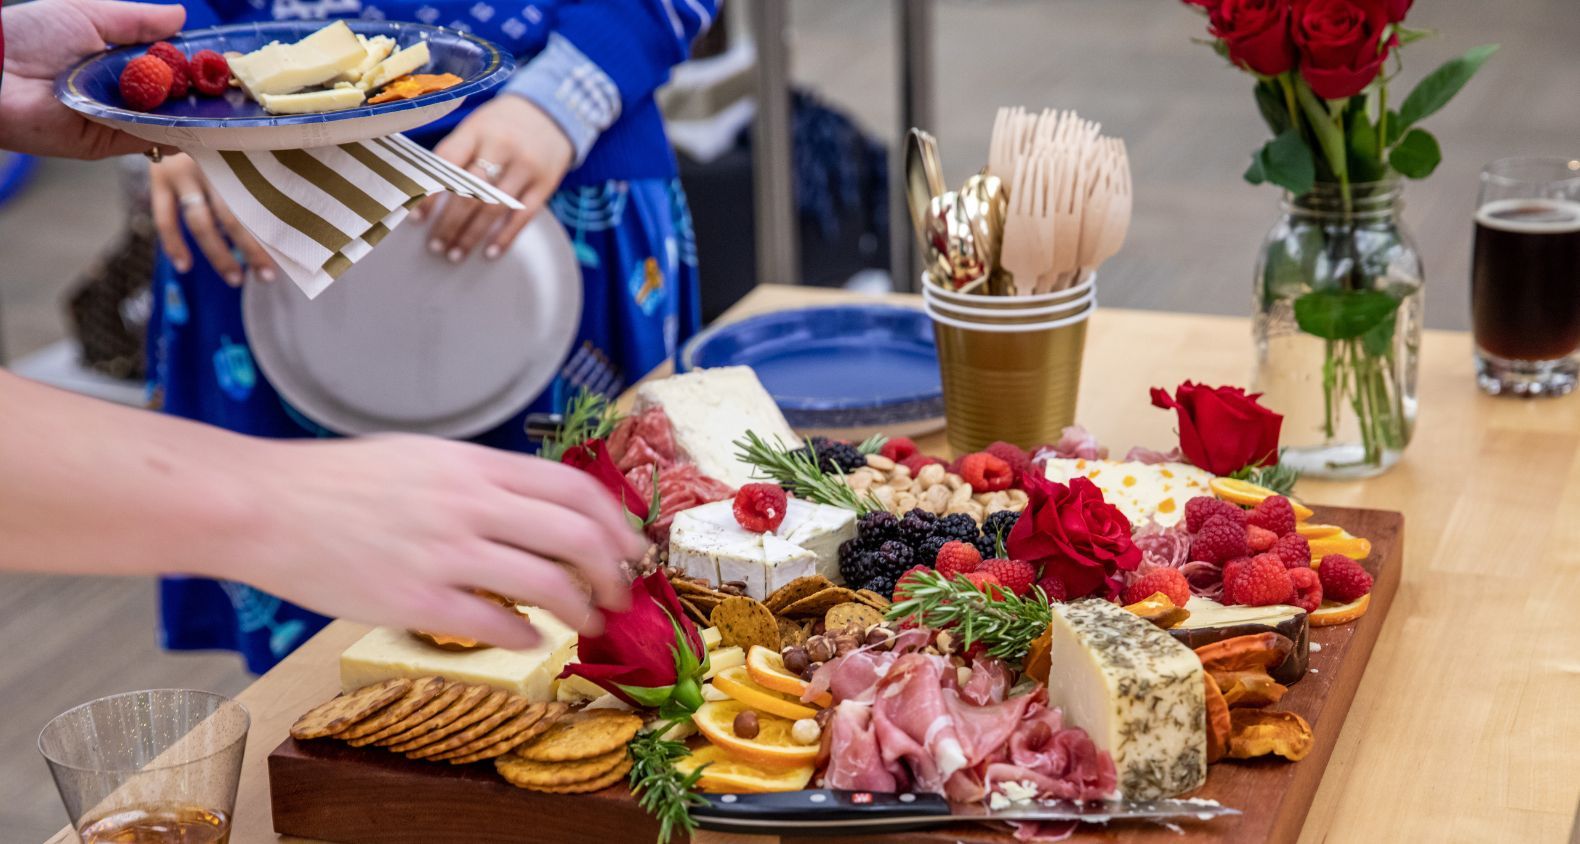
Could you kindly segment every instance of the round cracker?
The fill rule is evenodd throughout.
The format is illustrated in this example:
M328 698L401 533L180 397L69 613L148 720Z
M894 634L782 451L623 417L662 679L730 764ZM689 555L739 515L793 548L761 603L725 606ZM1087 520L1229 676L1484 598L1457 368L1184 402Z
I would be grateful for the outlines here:
M316 706L300 716L290 729L290 735L297 739L316 739L335 735L371 716L405 696L413 682L407 678L392 678L337 697Z
M767 597L764 602L772 612L777 613L796 601L836 585L820 573L796 578L780 587Z
M526 760L541 762L562 762L580 760L609 753L624 746L635 736L642 726L642 718L636 714L612 709L582 710L565 716L536 739L515 748L515 754Z
M531 703L516 715L500 723L492 730L479 736L471 741L428 758L438 761L450 759L467 755L524 732L543 718L548 708L549 703Z
M855 592L847 588L834 586L802 598L786 606L778 612L783 615L791 616L823 614L832 606L855 600Z
M631 769L633 764L631 759L627 758L620 762L617 767L601 778L575 784L563 786L540 786L533 789L541 792L553 794L582 794L596 792L613 786L624 780Z
M534 739L552 726L568 707L561 703L548 704L552 709L525 730L514 736L502 740L467 755L447 759L452 765L460 765L495 758L510 752L516 747Z
M446 709L457 700L466 687L462 684L447 683L439 693L416 711L372 734L348 740L348 744L354 747L359 747L376 743L386 738L397 735L415 725L430 719Z
M439 695L448 683L440 676L426 676L415 680L405 696L373 716L337 734L336 738L344 740L360 739L375 734L415 713Z
M452 690L458 693L446 707L424 720L418 720L414 717L407 720L409 726L374 742L377 746L386 747L415 740L447 726L473 710L494 691L492 687L484 685L453 684L446 694Z
M569 762L535 762L512 756L498 759L494 765L502 777L512 784L522 788L562 787L599 779L618 767L622 761L627 759L627 750L623 747L610 752L584 760Z
M440 741L406 753L408 758L424 759L462 747L489 733L501 724L519 715L528 705L528 700L519 696L511 696L496 713Z
M408 741L389 745L388 749L394 752L406 753L436 743L493 715L503 706L510 697L510 693L493 688L487 697L473 709L445 726L416 737Z
M851 624L864 631L883 621L883 614L869 605L857 602L846 602L830 608L824 616L825 629L829 631L841 631Z
M859 602L864 603L882 612L886 612L892 605L892 601L879 593L869 589L858 589L855 593L855 600Z
M710 617L711 624L720 630L722 647L739 646L748 651L752 645L761 645L777 652L780 648L779 628L774 615L763 603L751 598L738 596L727 598L712 610Z

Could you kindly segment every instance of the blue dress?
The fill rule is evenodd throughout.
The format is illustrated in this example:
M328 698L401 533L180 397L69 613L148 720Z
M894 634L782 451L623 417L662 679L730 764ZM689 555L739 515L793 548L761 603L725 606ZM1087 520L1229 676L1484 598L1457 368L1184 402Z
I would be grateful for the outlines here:
M673 356L680 343L699 329L700 313L695 244L686 202L660 129L658 150L644 149L645 158L630 168L636 177L617 178L621 156L595 153L569 174L547 207L569 232L581 268L584 302L578 338L551 387L509 421L473 439L476 443L518 451L530 451L523 420L528 413L562 409L566 400L582 387L612 395ZM241 315L241 291L224 283L187 234L194 267L181 274L161 255L154 282L156 294L149 329L150 401L164 412L246 434L274 438L303 438L335 436L282 399L253 361ZM172 649L230 649L240 652L252 672L266 671L331 620L244 584L183 576L161 578L160 607L163 646ZM509 16L483 2L390 2L376 6L352 0L275 0L274 6L248 5L226 19L355 14L462 25L527 56L543 46L548 18L539 2ZM426 145L436 143L459 119L411 134ZM637 145L629 131L609 139L623 151ZM627 104L627 115L649 114L651 99ZM664 161L655 166L650 159L661 151Z

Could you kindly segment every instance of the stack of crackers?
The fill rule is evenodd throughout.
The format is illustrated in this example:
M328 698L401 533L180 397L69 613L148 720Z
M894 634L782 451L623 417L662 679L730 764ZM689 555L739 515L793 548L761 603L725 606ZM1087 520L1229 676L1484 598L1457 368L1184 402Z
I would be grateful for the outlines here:
M746 597L729 595L690 578L674 578L672 583L686 612L700 623L720 629L722 647L740 646L748 650L755 644L778 652L784 647L801 645L823 625L823 630L839 630L853 624L864 629L881 622L892 602L872 590L852 590L838 585L822 575L811 575L792 580L761 601Z
M521 788L555 794L577 794L595 792L619 783L630 771L633 764L625 748L643 726L643 719L634 713L613 709L590 709L566 715L546 731L494 760L495 767L505 780Z
M297 740L336 738L358 747L373 745L417 759L448 762L457 765L493 759L543 735L566 715L568 708L564 703L532 703L522 696L479 684L454 683L434 675L415 679L399 678L382 681L334 698L301 715L289 732Z

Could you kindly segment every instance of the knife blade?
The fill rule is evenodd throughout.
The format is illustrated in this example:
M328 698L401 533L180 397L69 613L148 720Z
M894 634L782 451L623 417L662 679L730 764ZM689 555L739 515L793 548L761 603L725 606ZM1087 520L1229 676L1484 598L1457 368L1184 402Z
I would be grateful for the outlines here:
M708 805L696 807L692 813L700 828L716 831L755 832L815 832L822 835L857 834L905 831L960 822L1071 820L1100 823L1118 820L1205 821L1224 815L1236 815L1240 812L1212 801L1184 799L1081 802L1055 800L1018 803L997 811L981 804L952 804L940 796L928 794L896 794L818 789L779 793L702 795Z

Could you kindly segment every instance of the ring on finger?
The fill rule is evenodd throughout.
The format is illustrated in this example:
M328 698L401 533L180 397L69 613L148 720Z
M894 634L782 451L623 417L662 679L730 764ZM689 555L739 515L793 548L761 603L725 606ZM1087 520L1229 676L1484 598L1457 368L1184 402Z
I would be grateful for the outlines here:
M503 166L486 159L479 157L473 160L471 165L481 171L481 175L491 184L495 182L503 170Z
M206 196L200 192L193 192L184 194L179 197L179 203L182 208L188 208L192 207L203 206L207 204Z

